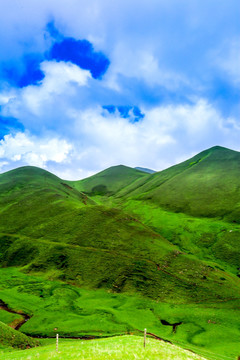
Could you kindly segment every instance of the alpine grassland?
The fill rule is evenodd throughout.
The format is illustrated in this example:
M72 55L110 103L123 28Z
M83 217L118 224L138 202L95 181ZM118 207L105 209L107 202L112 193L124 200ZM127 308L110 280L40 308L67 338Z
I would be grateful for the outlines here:
M6 360L24 360L27 358L28 360L41 359L39 360L58 359L66 360L71 359L90 359L111 360L122 359L126 360L139 359L147 359L156 360L161 359L170 360L174 359L183 360L204 360L205 358L191 352L169 344L163 343L153 339L147 339L145 350L143 347L143 342L142 338L135 336L122 336L111 338L87 341L60 339L58 352L56 352L56 348L53 342L48 341L49 344L43 342L43 346L25 351L19 351L11 353L7 352L2 353L2 354Z
M22 167L0 175L0 320L4 330L0 335L0 344L4 348L3 359L61 358L112 359L194 359L199 357L178 348L187 349L210 360L236 359L240 354L240 198L240 153L228 149L216 147L204 151L191 159L158 173L149 174L122 165L113 167L80 181L66 181L44 170L33 167ZM40 342L45 345L31 350L9 352L13 344L6 341L3 334L18 328L17 335L50 338ZM57 332L61 338L82 338L95 340L62 340L61 351L57 355L52 342ZM148 335L148 345L145 350L142 346L143 331L146 327ZM36 345L34 338L29 346Z

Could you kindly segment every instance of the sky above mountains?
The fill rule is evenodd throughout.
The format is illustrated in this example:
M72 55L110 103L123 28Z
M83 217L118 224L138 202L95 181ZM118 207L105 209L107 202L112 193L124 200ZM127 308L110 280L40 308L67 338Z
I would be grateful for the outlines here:
M146 167L160 170L183 160L211 146L218 145L240 150L240 6L239 0L169 0L133 1L88 0L43 0L39 1L25 0L1 1L0 26L0 172L24 165L40 166L66 179L80 179L110 166L120 164Z

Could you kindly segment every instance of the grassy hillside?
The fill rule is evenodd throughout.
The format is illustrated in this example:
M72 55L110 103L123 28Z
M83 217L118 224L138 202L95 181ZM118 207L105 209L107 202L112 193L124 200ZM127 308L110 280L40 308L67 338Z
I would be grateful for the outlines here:
M217 263L220 268L229 271L234 274L240 276L239 266L240 252L240 225L231 223L217 219L211 218L200 218L194 217L181 213L174 213L163 209L152 202L135 200L128 200L124 205L124 209L154 230L162 235L170 242L178 247L180 251L196 257L199 259Z
M223 218L229 221L240 222L240 188L239 184L240 172L240 153L235 151L220 147L215 147L208 150L204 151L192 158L180 164L158 173L146 177L122 190L118 195L130 198L145 200L152 202L165 209L175 212L182 212L194 216Z
M204 360L204 358L183 349L152 339L147 339L146 349L143 349L143 339L135 336L122 336L120 337L88 341L72 340L68 340L60 339L59 344L59 352L56 354L55 344L47 344L41 348L15 352L13 353L4 353L3 355L5 360L11 359L18 360L32 360L37 358L42 360L53 359L60 359L64 360L71 359L85 359L114 360L130 360L135 359L156 360L160 358L163 360L171 360L174 358L180 360Z
M35 346L39 345L39 341L31 338L13 329L0 321L0 357L1 355L1 348L13 348L24 349Z
M0 248L0 264L5 267L12 266L25 266L25 271L46 272L54 272L56 278L79 285L89 286L93 288L104 288L116 291L136 291L155 299L167 300L176 299L199 299L209 300L215 298L224 299L230 296L234 298L240 293L234 277L227 277L228 290L219 286L223 275L219 269L197 258L180 251L178 246L172 244L159 234L155 232L132 216L120 210L97 205L76 190L66 189L61 180L35 168L20 168L20 175L16 169L9 184L5 179L12 173L2 174L1 179ZM47 178L49 191L46 191L45 177ZM188 272L180 272L183 267ZM209 287L213 290L209 294Z
M106 196L112 195L118 191L124 188L128 185L134 183L138 179L143 178L147 175L145 172L132 168L122 165L114 166L102 171L97 174L85 179L78 181L68 182L77 189L91 196L100 195L108 195Z

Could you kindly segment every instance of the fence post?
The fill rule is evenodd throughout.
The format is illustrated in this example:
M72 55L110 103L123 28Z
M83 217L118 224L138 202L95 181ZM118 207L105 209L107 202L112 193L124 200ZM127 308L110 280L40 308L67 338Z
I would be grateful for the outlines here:
M146 346L146 335L147 329L144 329L144 349Z
M58 352L58 338L59 338L58 334L56 334L56 352Z

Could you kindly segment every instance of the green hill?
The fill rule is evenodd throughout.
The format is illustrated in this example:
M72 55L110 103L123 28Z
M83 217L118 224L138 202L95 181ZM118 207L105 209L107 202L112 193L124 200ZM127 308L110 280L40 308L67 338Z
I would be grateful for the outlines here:
M195 216L223 218L230 221L240 222L240 188L239 184L240 172L240 153L238 152L217 146L202 152L190 159L180 164L160 172L144 178L139 182L130 186L119 193L119 196L123 196L145 200L155 203L165 209L175 212L180 212Z
M146 173L142 171L122 165L114 166L102 171L97 174L85 179L79 181L71 182L78 190L82 191L91 196L98 195L108 195L106 196L112 195L118 191L124 188L128 185L134 183L137 179L146 177Z

